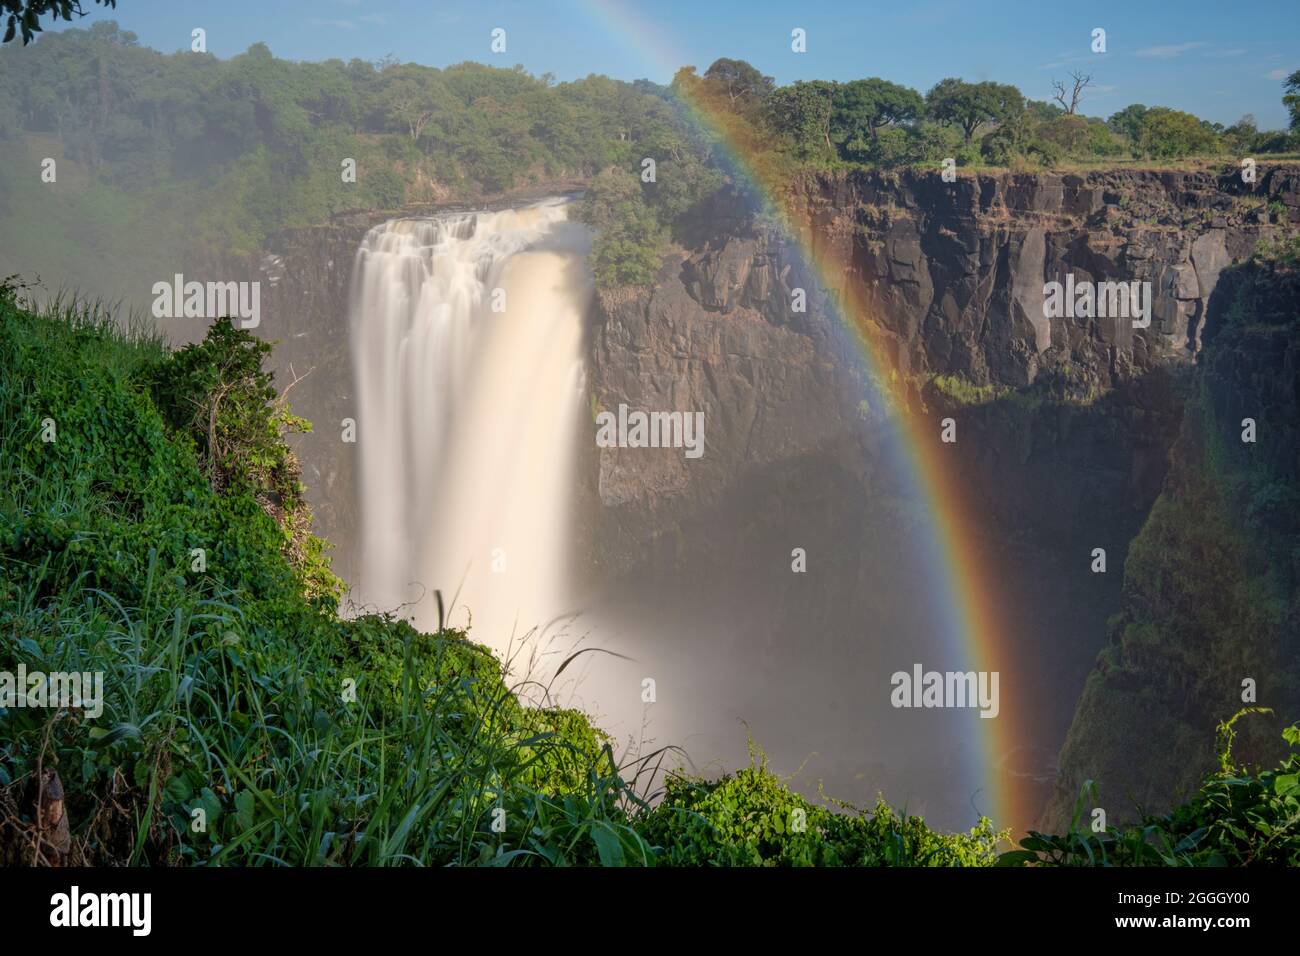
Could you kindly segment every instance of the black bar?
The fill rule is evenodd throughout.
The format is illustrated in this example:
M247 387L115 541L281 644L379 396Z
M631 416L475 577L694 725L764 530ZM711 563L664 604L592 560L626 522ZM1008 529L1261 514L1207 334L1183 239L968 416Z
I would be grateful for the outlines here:
M994 940L1036 931L1064 932L1070 940L1103 936L1169 939L1195 934L1230 943L1258 930L1270 935L1294 931L1296 876L1285 870L1172 869L772 870L404 870L278 869L198 869L0 870L0 906L6 942L76 936L77 941L216 943L223 946L246 941L260 951L268 943L416 942L422 937L447 944L462 936L526 943L530 930L560 941L567 935L605 935L602 925L621 936L637 925L656 935L687 927L716 928L723 933L805 928L820 934L841 925L859 938L891 926L923 931L926 939ZM70 895L75 885L83 905L87 893L150 893L148 937L136 937L131 927L52 927L55 894ZM1249 925L1162 925L1163 920L1244 919ZM1120 919L1154 919L1155 925L1117 925Z

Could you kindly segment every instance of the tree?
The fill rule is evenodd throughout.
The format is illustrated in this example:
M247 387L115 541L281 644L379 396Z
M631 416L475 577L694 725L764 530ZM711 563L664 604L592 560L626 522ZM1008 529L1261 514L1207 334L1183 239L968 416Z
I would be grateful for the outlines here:
M1065 113L1042 125L1039 131L1040 136L1057 144L1067 153L1079 153L1085 151L1089 140L1089 124L1084 118L1070 113Z
M1290 113L1290 122L1289 127L1292 131L1300 132L1300 69L1288 76L1284 82L1285 95L1283 97L1283 102L1287 107Z
M41 32L40 17L48 15L54 20L72 21L73 16L84 17L87 13L82 6L82 0L0 0L0 14L8 14L2 43L9 43L20 29L23 44L27 46L34 38L36 33ZM116 0L94 0L96 4L116 9Z
M742 112L759 105L774 88L774 78L765 75L746 61L726 58L719 58L705 72L704 79L709 90L725 96L733 112Z
M830 153L833 149L830 135L835 85L824 81L798 81L793 84L776 89L768 98L765 105L768 124L775 130L788 138L799 155L805 157L821 153Z
M578 210L578 218L596 231L590 260L597 283L601 286L644 285L651 282L658 268L663 238L663 233L652 210L645 204L638 176L627 171L610 168L599 174L591 183Z
M1061 107L1045 101L1028 100L1025 107L1027 113L1040 122L1050 122L1065 114Z
M1123 134L1136 144L1139 138L1143 118L1149 108L1141 104L1131 104L1111 116L1108 120L1108 124L1115 132Z
M920 95L913 89L878 78L870 78L837 85L834 90L832 128L840 142L849 142L865 133L875 140L880 129L888 125L912 123L921 115L925 105Z
M984 123L1003 122L1020 114L1024 108L1024 98L1018 89L1012 85L989 82L970 84L958 78L945 78L926 94L926 108L929 115L940 123L957 125L962 129L967 145L971 142L976 129Z
M1062 113L1048 121L1040 120L1034 112L1027 110L1000 123L995 130L983 137L981 144L981 153L985 160L994 165L1009 166L1025 161L1033 161L1047 167L1052 167L1060 161L1063 152L1061 144L1043 134L1050 125L1066 117Z
M1054 98L1065 110L1067 115L1073 116L1077 113L1079 104L1083 91L1092 82L1092 75L1073 70L1070 75L1072 85L1068 95L1068 104L1066 85L1061 81L1053 80Z
M1191 114L1161 107L1157 107L1146 111L1142 119L1138 140L1139 149L1142 155L1157 158L1176 158L1212 150L1217 146L1217 138L1204 122Z
M1234 152L1247 153L1254 150L1254 145L1259 137L1259 132L1256 119L1252 114L1246 114L1234 124L1226 128L1222 135L1226 145Z
M413 142L417 142L425 127L433 116L433 111L427 108L418 85L413 79L403 78L394 82L389 89L390 99L390 112L394 119L404 124Z
M1123 138L1116 134L1104 120L1096 117L1087 118L1088 127L1087 146L1087 152L1094 156L1118 156L1128 151L1128 145Z

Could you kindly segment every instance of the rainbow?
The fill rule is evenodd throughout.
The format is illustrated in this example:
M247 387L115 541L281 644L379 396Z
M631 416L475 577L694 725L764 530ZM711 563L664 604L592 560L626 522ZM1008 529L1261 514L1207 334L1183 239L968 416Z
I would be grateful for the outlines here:
M900 466L929 506L932 539L924 544L935 577L948 599L942 609L942 622L967 670L999 671L1002 675L1002 714L991 720L977 720L976 744L967 760L969 772L992 807L983 810L1000 827L1012 827L1013 835L1022 833L1038 814L1017 791L1014 774L1004 764L1020 747L1015 733L1017 706L1007 675L1015 672L1015 657L1006 641L995 596L997 591L979 557L978 540L956 478L954 461L947 456L934 423L912 410L912 403L896 391L892 402ZM721 145L733 172L754 189L785 228L785 234L823 290L834 289L841 293L838 303L828 296L825 301L860 357L866 378L889 390L889 369L868 332L867 306L858 284L840 281L846 265L814 247L811 235L803 235L782 196L782 185L753 161L757 152L689 96L678 95L691 117ZM658 26L635 12L624 0L584 0L586 7L614 39L655 72L672 76L684 64Z

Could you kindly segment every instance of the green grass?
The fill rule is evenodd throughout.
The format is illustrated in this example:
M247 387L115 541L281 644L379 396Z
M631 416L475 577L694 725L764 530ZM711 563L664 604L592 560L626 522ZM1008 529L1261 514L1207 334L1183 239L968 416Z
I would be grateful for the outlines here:
M329 863L590 862L619 848L631 859L649 851L629 826L625 803L637 799L618 773L605 738L574 712L521 707L492 655L451 630L428 636L383 616L340 621L329 593L310 594L309 578L285 557L283 533L248 482L213 491L192 437L168 428L153 392L181 360L152 339L119 333L102 313L70 311L38 317L22 311L10 297L0 303L0 409L5 453L0 458L0 640L7 669L105 672L105 713L93 722L75 710L0 710L0 854L15 862L40 862L50 851L27 809L41 770L58 770L72 827L71 859L91 863L325 864ZM193 571L193 548L206 549L207 570ZM55 441L40 440L46 419L56 424ZM491 827L498 807L504 832Z

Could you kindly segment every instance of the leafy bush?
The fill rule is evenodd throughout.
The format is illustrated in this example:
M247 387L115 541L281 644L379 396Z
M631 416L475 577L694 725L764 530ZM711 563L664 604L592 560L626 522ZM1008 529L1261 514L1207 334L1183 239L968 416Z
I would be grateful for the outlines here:
M751 766L712 782L675 774L668 779L662 801L639 823L643 836L662 848L664 862L675 865L784 866L986 866L995 862L997 842L1007 837L997 832L985 817L967 834L940 835L929 829L920 818L900 815L881 800L870 813L845 804L836 804L841 813L812 803L790 789L766 767L766 758L751 745Z
M602 172L591 184L579 208L579 217L596 231L591 258L591 265L597 284L602 287L650 284L658 270L660 253L664 245L664 233L652 211L643 199L637 177L628 172L612 168Z
M1172 109L1157 107L1146 111L1141 117L1136 144L1139 155L1152 158L1177 158L1199 153L1213 152L1218 145L1214 132L1205 122L1190 114Z
M271 345L234 326L227 317L214 322L202 342L186 346L155 365L151 385L156 405L175 438L193 442L201 465L215 492L239 483L285 531L283 549L306 586L308 595L336 604L344 586L330 572L319 540L310 535L311 516L301 483L300 466L282 438L287 431L310 432L311 424L292 414L261 365L271 352Z
M639 847L622 806L629 798L604 737L574 712L524 708L509 689L492 654L451 630L427 636L385 616L338 620L332 596L312 584L329 567L296 565L284 552L284 530L259 498L282 484L287 452L276 431L286 418L260 365L266 347L220 322L203 343L169 355L156 340L123 337L104 316L76 310L40 318L19 308L12 286L0 298L0 418L6 423L0 467L0 643L6 659L40 671L102 672L104 714L95 720L79 709L0 709L0 859L12 862L263 864L498 862L596 862L617 841L632 856ZM57 775L71 832L63 848L37 825L33 809L51 771ZM215 430L194 428L194 412L225 386L232 402L215 409ZM505 810L505 832L493 828L497 808ZM207 553L203 566L191 560L196 547Z
M1282 737L1293 749L1277 768L1256 773L1235 765L1231 751L1237 720L1250 713L1270 713L1264 708L1246 708L1219 725L1220 772L1208 778L1193 799L1162 816L1145 815L1139 823L1122 827L1106 826L1101 833L1080 826L1085 807L1095 804L1091 783L1085 786L1077 805L1069 834L1049 835L1033 832L1021 842L1021 848L1001 855L999 865L1094 866L1300 866L1300 725L1285 728Z

